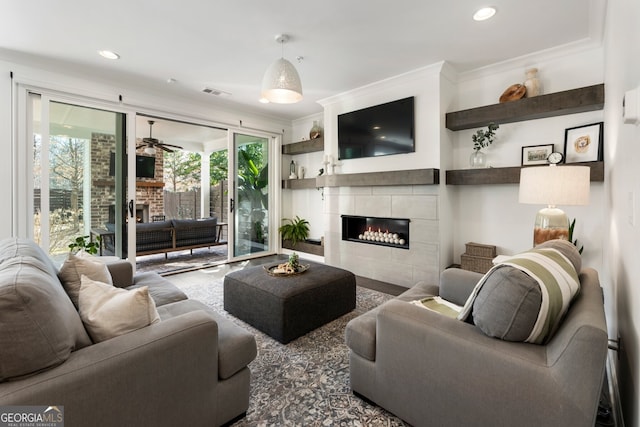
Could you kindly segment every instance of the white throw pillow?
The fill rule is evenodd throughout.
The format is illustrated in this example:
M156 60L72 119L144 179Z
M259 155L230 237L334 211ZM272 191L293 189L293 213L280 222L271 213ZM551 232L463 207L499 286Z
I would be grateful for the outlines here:
M149 293L147 285L133 290L120 289L108 284L93 280L83 275L81 279L81 286L79 296L79 314L89 334L94 342L99 342L134 331L160 321L155 304Z
M93 280L112 285L112 279L107 266L103 263L96 261L92 256L82 251L75 255L70 253L57 275L61 281L63 286L76 308L78 307L78 296L81 285L81 276L84 275Z

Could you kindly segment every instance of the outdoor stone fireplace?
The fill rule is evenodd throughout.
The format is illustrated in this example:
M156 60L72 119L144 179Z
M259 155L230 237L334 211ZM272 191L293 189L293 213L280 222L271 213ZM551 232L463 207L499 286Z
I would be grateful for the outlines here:
M150 206L147 204L136 204L135 215L136 221L137 223L150 222ZM111 205L109 208L109 214L108 223L115 223L115 205ZM125 217L128 221L128 215L125 215Z

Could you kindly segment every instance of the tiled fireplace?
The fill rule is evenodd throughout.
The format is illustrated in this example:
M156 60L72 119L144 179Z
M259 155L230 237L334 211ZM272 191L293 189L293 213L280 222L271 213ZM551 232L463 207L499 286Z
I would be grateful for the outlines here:
M386 218L346 215L342 215L342 240L405 249L409 249L409 230L410 219L398 218Z
M377 186L326 187L324 204L325 222L325 260L328 264L347 269L357 275L409 287L422 280L438 283L440 268L440 253L438 203L439 199L438 186L432 185L375 185ZM384 232L401 235L406 234L404 245L385 242L365 241L359 236L370 227L372 232L381 232L384 240ZM345 218L353 218L355 225L349 225L346 236L344 226ZM403 222L402 229L396 229L396 219Z

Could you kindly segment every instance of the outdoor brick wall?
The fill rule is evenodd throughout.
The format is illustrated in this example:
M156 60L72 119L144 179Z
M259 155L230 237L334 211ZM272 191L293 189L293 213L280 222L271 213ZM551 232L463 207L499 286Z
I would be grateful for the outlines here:
M115 135L92 133L90 162L92 182L91 187L91 205L90 209L91 221L91 227L98 227L103 228L109 220L109 209L115 205L115 178L109 175L110 161L110 153L115 151ZM155 178L137 178L136 195L136 205L148 205L149 219L154 215L164 215L163 186L163 151L158 150L156 154L155 167ZM138 154L143 154L141 148Z

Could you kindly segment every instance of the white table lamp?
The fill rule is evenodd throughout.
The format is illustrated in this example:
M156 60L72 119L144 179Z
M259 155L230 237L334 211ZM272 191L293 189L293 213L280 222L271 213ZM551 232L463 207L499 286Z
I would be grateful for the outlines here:
M521 169L519 192L519 203L548 205L537 213L534 228L534 246L548 240L557 239L569 240L569 220L567 216L557 205L589 205L590 181L590 166L561 166L551 165L539 167L526 167Z

